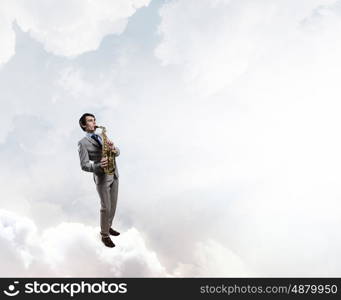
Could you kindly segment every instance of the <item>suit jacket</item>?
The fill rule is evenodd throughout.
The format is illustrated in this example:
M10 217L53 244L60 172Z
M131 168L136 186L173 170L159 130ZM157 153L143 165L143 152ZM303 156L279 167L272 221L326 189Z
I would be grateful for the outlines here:
M82 170L93 173L94 180L96 184L104 183L106 179L106 175L100 164L102 153L102 148L98 145L96 141L86 135L85 137L78 142L78 149L80 161L80 165ZM116 162L115 163L116 167L114 173L114 174L118 179L119 175ZM114 158L120 154L120 150L116 147L117 152L114 157Z

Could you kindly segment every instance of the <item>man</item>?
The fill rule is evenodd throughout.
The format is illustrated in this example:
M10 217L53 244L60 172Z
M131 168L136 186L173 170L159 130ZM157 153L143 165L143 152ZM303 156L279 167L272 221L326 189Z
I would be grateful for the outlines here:
M86 133L85 137L78 142L78 149L80 160L81 169L88 172L93 172L93 178L101 201L100 216L100 221L102 241L104 245L111 248L115 246L109 235L118 236L120 233L111 228L116 208L118 191L119 175L116 167L113 175L105 174L103 168L107 166L108 164L107 158L102 157L102 139L100 135L95 134L96 126L96 119L94 115L89 113L84 113L78 122L80 126ZM108 145L115 157L119 156L120 150L114 146L112 142L108 140Z

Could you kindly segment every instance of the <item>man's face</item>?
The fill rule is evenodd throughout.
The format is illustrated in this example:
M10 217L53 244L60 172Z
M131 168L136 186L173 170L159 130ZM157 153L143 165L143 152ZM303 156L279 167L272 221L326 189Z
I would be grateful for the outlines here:
M86 125L85 130L88 132L94 132L95 130L96 123L96 119L94 117L90 116L86 116Z

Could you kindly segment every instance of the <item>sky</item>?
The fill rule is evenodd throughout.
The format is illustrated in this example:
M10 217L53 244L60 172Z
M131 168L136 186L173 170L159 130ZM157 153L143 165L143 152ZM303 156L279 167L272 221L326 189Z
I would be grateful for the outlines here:
M99 0L93 1L71 0L0 0L0 98L1 110L0 151L0 219L0 277L311 277L341 277L341 238L338 230L341 225L341 142L338 137L341 126L341 87L339 80L341 73L341 0L200 0ZM120 176L118 203L113 227L122 234L114 238L115 248L105 248L100 240L99 215L100 203L91 174L80 170L77 142L85 136L77 122L84 112L95 113L98 125L106 126L109 137L120 148L121 154L117 160Z

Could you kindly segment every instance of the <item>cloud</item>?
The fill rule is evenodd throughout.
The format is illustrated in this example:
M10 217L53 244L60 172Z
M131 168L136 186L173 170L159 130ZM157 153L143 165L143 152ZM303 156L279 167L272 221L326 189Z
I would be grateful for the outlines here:
M14 53L14 32L11 25L15 22L24 31L29 33L31 37L44 45L45 50L56 55L71 57L76 56L88 51L92 51L97 49L104 36L111 34L121 34L124 30L130 17L140 8L149 4L150 0L108 1L109 0L89 1L74 0L68 1L19 1L8 1L4 0L0 11L1 33L1 39L2 49L0 53L0 63L6 63Z
M175 276L180 277L248 277L257 276L245 264L241 258L237 255L217 242L211 239L207 239L207 240L199 242L196 245L193 252L193 263L178 263L174 273Z
M11 29L12 21L5 13L0 11L0 30L1 42L2 46L0 49L0 64L4 62L6 62L11 58L15 51L15 34L13 30Z
M25 227L37 230L38 248L31 249L26 243L24 255L14 251L11 242L5 243L6 254L22 269L14 269L12 274L20 274L26 260L30 274L79 274L79 265L68 262L79 242L86 250L83 260L97 253L96 263L105 265L105 274L137 274L142 277L157 273L165 276L339 276L341 268L338 257L341 247L337 229L340 225L340 159L341 145L337 137L340 126L339 81L341 68L339 35L340 31L340 1L256 1L175 1L164 4L158 17L155 3L131 17L126 30L119 36L109 36L95 52L85 53L72 60L47 53L31 35L14 25L18 44L17 53L0 71L1 104L4 110L0 149L1 156L2 208L29 217ZM122 150L118 162L121 176L118 209L115 226L136 240L145 260L159 267L153 269L142 267L132 248L126 249L122 265L98 254L97 225L99 200L90 174L80 172L76 143L83 135L76 121L84 111L93 112ZM153 27L142 35L140 29L151 17L160 19L160 42L154 37ZM36 253L42 253L55 264L35 264ZM88 265L87 274L98 274L98 270ZM146 40L155 44L146 45L141 52L140 47ZM65 273L55 268L59 263L65 267ZM62 235L65 230L74 233L69 236ZM128 252L132 254L131 261L126 262Z
M2 270L6 272L0 276L22 276L29 277L33 276L90 277L98 276L107 277L166 277L241 276L248 276L250 273L238 256L215 241L209 240L197 244L193 253L193 262L177 263L173 274L169 273L160 262L155 251L148 249L143 236L136 228L131 228L113 240L118 245L113 249L105 248L100 241L99 228L89 226L79 223L70 223L62 222L58 226L38 229L35 223L30 219L5 210L0 210L0 244L3 250L1 260Z
M201 150L201 155L192 154L181 174L181 182L185 182L199 190L201 185L208 186L207 207L216 206L221 212L213 220L216 231L211 234L221 243L234 249L250 269L265 276L304 276L324 274L340 274L340 265L330 263L337 260L334 250L327 250L328 237L338 235L332 228L341 210L339 189L341 160L338 154L341 150L341 144L336 137L341 125L338 113L340 109L339 99L341 95L337 80L340 76L341 62L338 54L341 49L341 45L336 37L340 34L340 1L305 1L301 2L279 1L270 4L266 1L203 1L199 3L188 1L175 1L163 6L160 13L162 19L159 30L162 40L154 52L165 67L176 69L186 84L186 89L194 99L188 123L197 125L193 135L199 133L196 140L188 139L187 143ZM341 249L340 239L334 239L333 249ZM320 238L313 238L309 233L312 227ZM210 225L208 220L203 226L208 233ZM327 256L329 264L322 263Z
M290 1L277 1L273 4L266 1L255 1L219 0L215 1L205 0L198 3L194 0L188 1L181 0L167 3L160 9L161 21L158 30L163 40L155 50L155 54L161 61L163 65L183 65L183 78L188 85L190 90L197 95L211 95L232 84L241 76L251 68L255 61L268 54L269 49L275 52L281 51L281 47L285 47L288 41L295 39L300 23L322 5L326 6L337 1L329 0L300 1L299 6Z
M129 277L138 276L153 277L168 276L160 263L155 252L148 249L139 231L134 228L130 228L114 241L120 245L112 249L104 247L100 241L99 228L88 226L78 223L68 223L64 222L55 227L51 227L39 230L33 221L26 217L22 217L8 211L0 210L0 243L3 250L1 260L2 272L1 276L34 276L62 276L73 277L102 276Z

